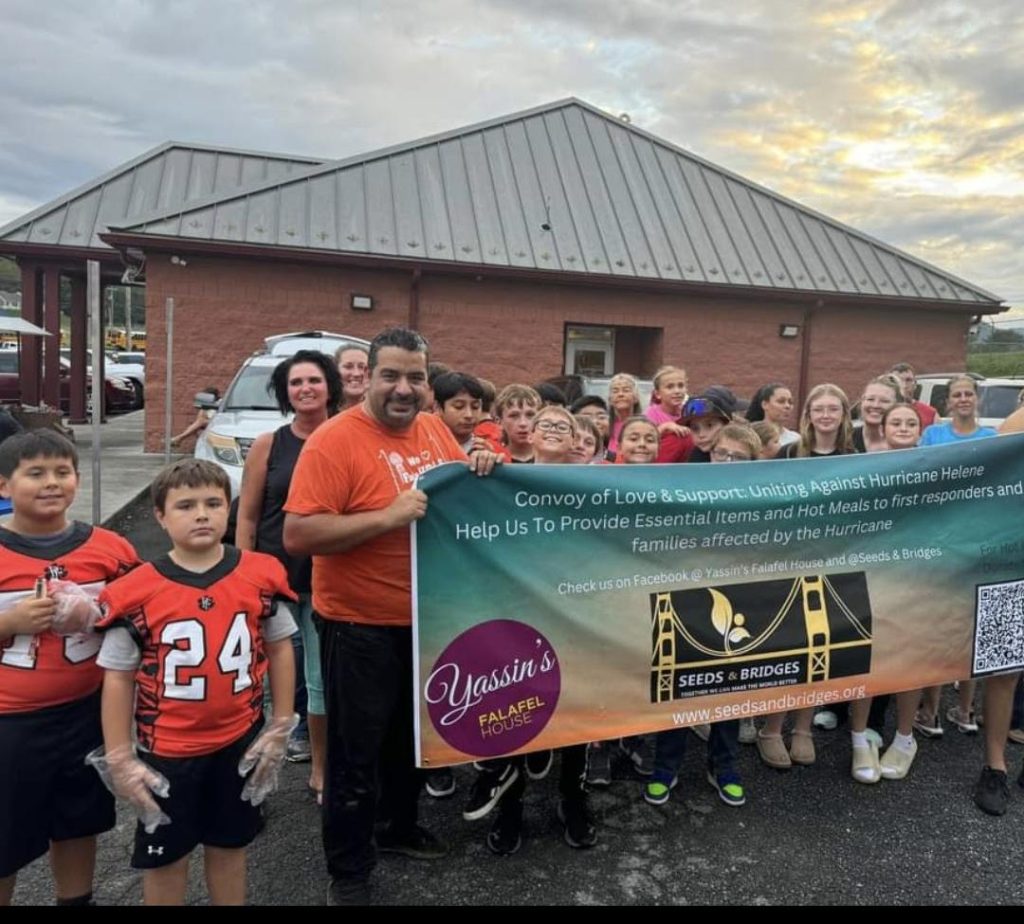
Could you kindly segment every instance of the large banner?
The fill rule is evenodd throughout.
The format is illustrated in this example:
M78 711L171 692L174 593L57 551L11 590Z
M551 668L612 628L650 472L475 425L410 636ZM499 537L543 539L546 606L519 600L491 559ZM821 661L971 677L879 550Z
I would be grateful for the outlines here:
M428 514L414 526L413 558L418 742L420 764L434 766L797 708L1024 668L1024 442L1023 434L932 448L820 459L703 465L507 466L482 479L455 463L429 471L417 483L429 496Z

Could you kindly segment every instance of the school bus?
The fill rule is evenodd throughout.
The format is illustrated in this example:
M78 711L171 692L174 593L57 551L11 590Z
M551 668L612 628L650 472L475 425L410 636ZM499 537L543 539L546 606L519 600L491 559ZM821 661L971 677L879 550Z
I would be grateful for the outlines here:
M108 348L119 349L126 349L127 342L126 337L126 333L124 329L111 327L106 329L106 344Z

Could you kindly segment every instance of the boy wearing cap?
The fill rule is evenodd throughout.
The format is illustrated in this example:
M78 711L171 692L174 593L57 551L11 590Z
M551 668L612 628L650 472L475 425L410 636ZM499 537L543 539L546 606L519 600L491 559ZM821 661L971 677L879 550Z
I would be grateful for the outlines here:
M687 458L687 462L707 462L711 460L710 451L721 429L730 422L737 405L736 399L732 392L723 386L710 386L700 395L689 398L685 404L681 416L681 423L690 430L695 446Z

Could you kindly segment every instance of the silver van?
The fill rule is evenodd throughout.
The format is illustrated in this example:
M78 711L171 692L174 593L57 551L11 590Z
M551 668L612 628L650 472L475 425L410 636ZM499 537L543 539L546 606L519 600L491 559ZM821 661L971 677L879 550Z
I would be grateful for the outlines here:
M347 345L369 349L369 342L360 338L323 331L308 331L282 334L264 338L265 348L247 357L219 402L212 393L202 392L196 395L195 405L213 414L209 423L197 439L194 457L215 462L225 470L230 478L233 497L239 492L244 461L254 438L277 428L291 418L281 414L268 387L273 369L283 360L301 350L317 350L333 357L339 348Z

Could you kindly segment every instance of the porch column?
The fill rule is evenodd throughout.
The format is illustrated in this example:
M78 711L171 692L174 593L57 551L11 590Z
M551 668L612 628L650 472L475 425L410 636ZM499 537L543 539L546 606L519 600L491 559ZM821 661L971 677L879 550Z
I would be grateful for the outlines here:
M20 340L20 349L19 372L22 404L39 405L41 397L41 336L22 336ZM41 303L42 289L39 269L37 265L30 263L21 263L22 318L36 325L41 325Z
M86 369L88 363L86 351L87 347L87 323L86 282L84 277L75 276L71 280L71 340L71 369L69 415L71 424L82 424L87 422L86 408L87 404L86 385L87 380Z
M48 265L43 269L44 325L51 336L47 337L43 352L42 396L44 401L53 408L61 407L60 394L60 336L61 332L60 317L60 271L58 266Z

